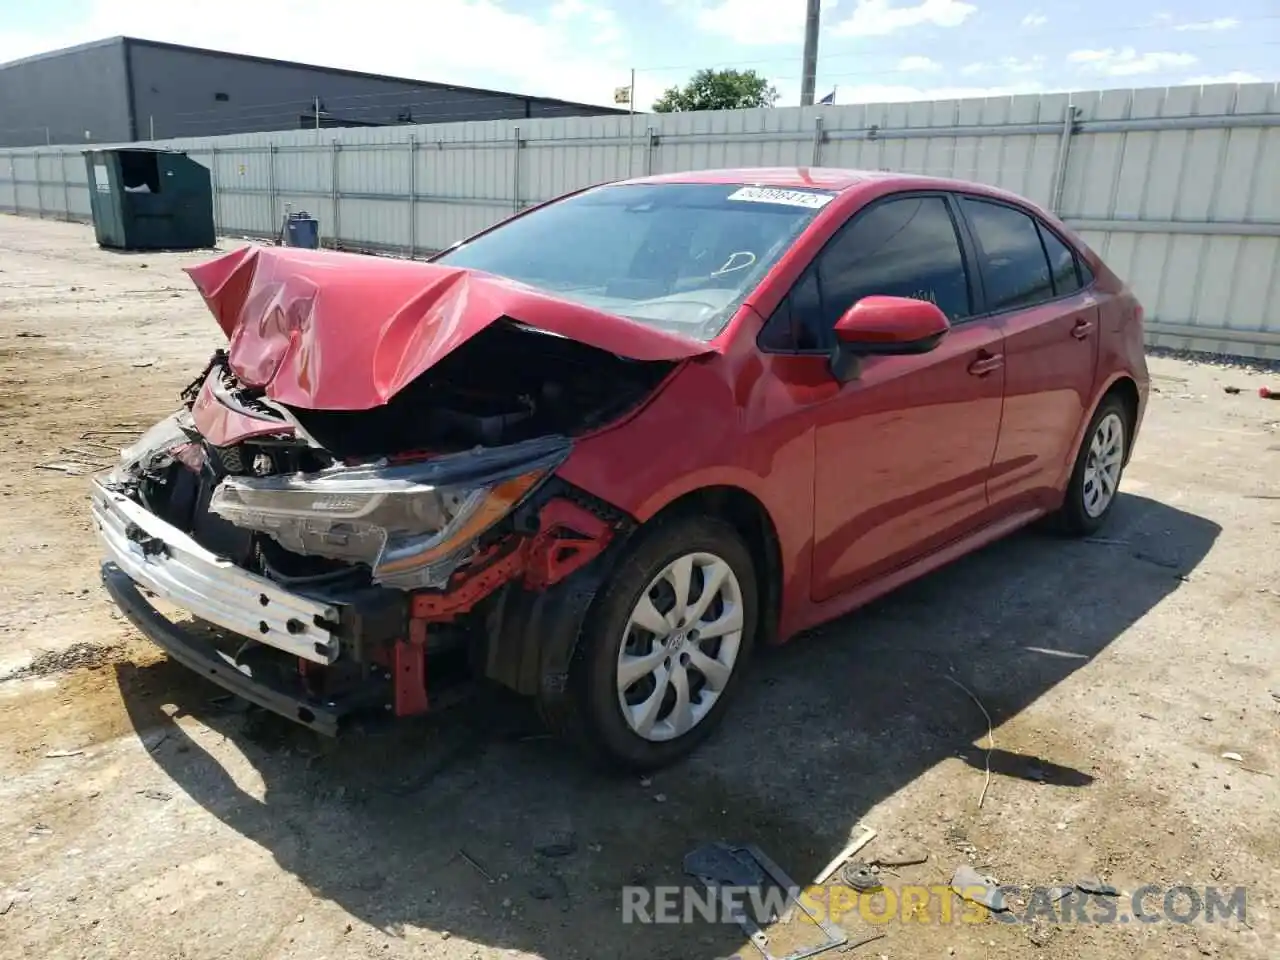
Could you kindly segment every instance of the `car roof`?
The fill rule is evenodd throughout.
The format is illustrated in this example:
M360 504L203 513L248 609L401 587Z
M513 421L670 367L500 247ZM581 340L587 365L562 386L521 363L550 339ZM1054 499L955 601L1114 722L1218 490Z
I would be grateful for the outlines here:
M959 190L1012 201L1025 205L1035 205L1026 198L992 186L976 182L889 171L812 167L744 167L667 173L618 181L623 184L744 184L767 187L820 189L840 193L874 188L876 194L893 190Z

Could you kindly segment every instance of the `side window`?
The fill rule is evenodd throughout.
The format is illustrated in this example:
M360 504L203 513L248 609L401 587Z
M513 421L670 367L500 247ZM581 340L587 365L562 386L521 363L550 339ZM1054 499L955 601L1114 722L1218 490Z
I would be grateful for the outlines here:
M1053 298L1054 294L1049 265L1035 221L1028 215L1005 205L965 198L962 202L976 239L984 255L982 266L988 309L994 312L1033 305Z
M1076 292L1082 287L1077 267L1076 258L1070 248L1042 223L1038 223L1041 237L1049 261L1055 294L1061 296Z
M759 341L764 349L828 350L833 343L833 327L841 315L858 300L871 295L908 297L932 301L953 321L972 313L968 279L955 227L944 199L935 196L892 199L880 202L859 213L836 234L808 268L766 326Z

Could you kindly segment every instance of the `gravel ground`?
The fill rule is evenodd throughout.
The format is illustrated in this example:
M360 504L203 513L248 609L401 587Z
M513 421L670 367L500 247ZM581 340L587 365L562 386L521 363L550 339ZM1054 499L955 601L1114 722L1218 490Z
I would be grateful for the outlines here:
M874 924L854 910L840 919L854 939L885 934L846 956L1167 960L1182 957L1280 957L1280 584L1275 553L1280 536L1280 406L1256 395L1275 373L1171 357L1152 358L1155 393L1114 521L1095 542L1063 542L1032 531L1014 536L764 657L725 727L694 760L642 782L596 778L540 731L525 706L493 693L416 722L331 742L218 698L218 690L161 655L114 614L98 583L83 477L129 434L168 413L219 337L180 268L207 255L117 255L98 250L87 227L0 216L0 535L9 570L0 610L0 958L495 958L705 958L752 952L734 926L705 924L623 925L621 886L680 883L683 855L708 839L757 844L799 881L812 878L862 822L879 831L864 855L883 858L908 847L929 857L884 878L889 892L948 883L960 863L1011 884L1053 886L1094 874L1119 890L1117 921L961 922L959 902L936 892L924 910ZM1131 893L1150 883L1162 889L1144 902L1157 912L1167 887L1246 889L1247 916L1211 922L1127 922ZM813 927L796 922L769 931L774 954L812 940Z

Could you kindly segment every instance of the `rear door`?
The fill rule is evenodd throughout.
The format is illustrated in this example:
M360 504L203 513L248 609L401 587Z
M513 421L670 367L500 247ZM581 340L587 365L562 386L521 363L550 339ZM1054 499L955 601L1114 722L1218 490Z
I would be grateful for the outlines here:
M976 248L987 316L1000 319L1004 328L1005 392L1002 422L988 489L990 503L1002 513L1055 506L1056 488L1083 418L1088 415L1098 357L1099 315L1097 302L1071 249L1041 218L1019 206L985 198L962 196L959 205Z
M891 195L857 211L824 247L761 332L760 345L766 352L830 353L835 322L857 299L876 294L927 299L940 307L954 325L933 350L921 355L867 357L861 364L860 374L813 410L815 450L813 600L824 601L901 566L980 525L987 507L986 487L1000 423L1003 377L1000 321L974 318L973 264L960 244L952 197L934 194Z

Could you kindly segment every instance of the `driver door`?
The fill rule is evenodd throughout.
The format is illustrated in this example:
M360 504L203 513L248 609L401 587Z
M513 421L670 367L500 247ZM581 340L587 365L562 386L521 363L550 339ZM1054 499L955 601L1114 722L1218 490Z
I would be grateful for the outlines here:
M859 377L841 386L815 413L814 542L812 588L814 601L828 600L906 564L981 525L988 518L987 486L998 438L1004 389L1003 336L1000 320L972 319L977 292L971 288L972 264L961 243L950 198L942 194L911 194L886 197L858 211L827 243L780 309L802 351L828 351L834 344L834 323L856 300L875 294L927 299L939 306L954 326L930 353L863 358Z

